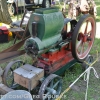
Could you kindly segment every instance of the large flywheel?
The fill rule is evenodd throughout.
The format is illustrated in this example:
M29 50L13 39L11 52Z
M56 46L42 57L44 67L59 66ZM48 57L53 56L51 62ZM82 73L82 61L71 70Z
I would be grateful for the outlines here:
M82 62L87 56L89 53L93 44L95 35L96 33L96 24L95 19L92 15L86 14L87 15L83 15L78 22L75 27L74 32L73 30L72 41L72 54L74 58Z

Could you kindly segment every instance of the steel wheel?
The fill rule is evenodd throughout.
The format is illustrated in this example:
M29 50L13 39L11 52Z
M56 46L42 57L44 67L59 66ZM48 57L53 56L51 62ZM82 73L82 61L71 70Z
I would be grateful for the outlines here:
M62 81L61 77L57 76L59 75L52 74L48 76L43 82L40 88L39 92L40 100L55 100L56 97L61 93L62 85Z
M87 15L83 15L78 22L74 30L72 37L72 53L73 57L79 61L83 62L85 58L86 58L90 51L93 44L96 31L96 25L95 18L91 15L85 14Z
M23 65L23 62L19 60L15 60L17 61L11 61L6 67L4 71L2 76L3 82L5 85L11 88L14 88L18 85L14 82L14 78L13 71L18 68L22 65Z
M93 56L89 55L86 57L85 62L82 63L82 68L83 68L83 70L86 70L90 66L88 64L92 64L93 63ZM87 64L87 63L89 63Z

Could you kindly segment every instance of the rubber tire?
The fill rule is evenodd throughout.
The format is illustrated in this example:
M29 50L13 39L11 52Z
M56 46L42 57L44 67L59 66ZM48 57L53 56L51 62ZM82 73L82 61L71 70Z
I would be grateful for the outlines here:
M43 9L44 8L49 8L51 5L51 0L43 0L42 5ZM50 6L47 7L46 2L47 1L50 3L48 5Z
M77 60L79 61L77 62L83 62L85 60L89 53L92 47L92 45L87 55L83 58L82 59L78 57L77 53L75 52L77 52L76 49L76 41L78 34L80 28L83 23L84 22L85 22L87 18L92 17L94 19L94 23L93 23L95 27L94 30L94 36L92 44L93 45L94 40L96 32L96 24L94 16L88 14L84 15L81 17L76 25L76 26L73 32L72 39L72 43L71 48L73 49L71 49L73 57Z
M16 8L15 4L11 4L13 5L9 4L8 8L9 10L8 9L10 16L11 14L11 16L16 14ZM12 11L12 9L13 9L13 10Z

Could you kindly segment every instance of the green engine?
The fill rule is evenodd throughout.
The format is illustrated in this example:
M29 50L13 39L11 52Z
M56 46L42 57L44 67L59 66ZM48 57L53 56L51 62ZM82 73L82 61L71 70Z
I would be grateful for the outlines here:
M39 53L40 52L46 49L47 49L59 41L63 40L62 39L61 32L64 26L64 18L62 12L61 13L58 9L50 8L46 9L48 8L43 8L41 9L37 9L36 8L35 13L32 14L29 21L29 29L31 36L31 38L27 39L24 46L25 46L26 53L29 55L38 55Z

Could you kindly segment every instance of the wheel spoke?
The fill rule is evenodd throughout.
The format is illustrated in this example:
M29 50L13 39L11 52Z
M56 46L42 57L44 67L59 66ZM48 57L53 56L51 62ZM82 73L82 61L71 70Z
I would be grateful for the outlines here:
M54 79L53 79L50 84L51 89L53 87Z
M87 32L88 26L88 22L87 20L86 25L84 33L85 35Z
M93 28L92 27L92 22L91 24L91 28L89 32L88 33L90 37L93 33L92 32ZM91 33L92 33L92 34L91 35Z
M60 81L58 81L54 84L53 88L54 88L58 85Z
M46 87L46 90L49 92L51 92L52 88L48 87Z
M80 54L82 55L84 52L84 44L83 42L81 46L81 50Z
M81 47L82 41L82 40L78 41L76 49L77 49L77 52L80 45Z
M89 46L90 42L91 41L87 41L85 44L86 49L85 52Z

